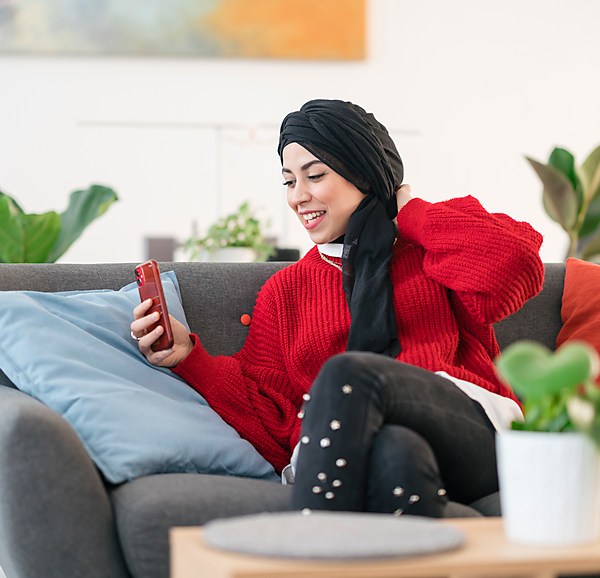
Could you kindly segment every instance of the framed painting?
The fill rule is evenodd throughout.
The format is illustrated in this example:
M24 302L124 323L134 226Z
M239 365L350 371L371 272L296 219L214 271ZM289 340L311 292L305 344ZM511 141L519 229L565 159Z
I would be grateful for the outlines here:
M0 0L0 53L11 54L183 56L246 58L271 58L325 60L354 60L365 58L366 0Z

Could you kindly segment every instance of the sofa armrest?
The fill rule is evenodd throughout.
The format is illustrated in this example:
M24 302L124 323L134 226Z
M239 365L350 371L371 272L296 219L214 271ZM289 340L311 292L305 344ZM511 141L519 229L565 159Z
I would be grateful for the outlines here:
M122 555L116 534L112 509L105 487L94 465L75 432L62 417L36 400L17 390L0 385L0 563L8 577L32 578L42 576L49 578L110 576L117 578L129 577Z

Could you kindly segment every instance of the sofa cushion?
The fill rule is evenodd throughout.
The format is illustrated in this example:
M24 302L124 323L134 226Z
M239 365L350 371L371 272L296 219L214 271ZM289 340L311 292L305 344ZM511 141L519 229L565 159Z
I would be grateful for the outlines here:
M214 475L175 474L166 474L143 477L110 489L110 493L123 552L132 575L147 578L169 578L169 550L168 535L170 527L203 525L213 520L263 512L289 511L292 486L261 480L226 477ZM445 517L473 517L482 515L471 507L449 501L445 513Z
M494 328L501 351L514 342L523 339L528 339L536 341L551 349L555 349L556 337L562 325L560 312L561 308L561 301L565 272L564 263L551 263L545 265L544 285L542 291L533 298L528 300L521 309L510 316L495 324Z
M113 489L111 493L118 531L125 558L132 574L143 578L169 578L169 548L168 535L170 527L203 525L211 520L261 512L285 511L290 509L291 487L269 481L209 475L177 474L167 474L143 477Z
M108 290L58 293L30 292L0 292L0 367L18 388L38 399L65 417L79 435L92 458L108 481L115 483L158 472L203 472L277 479L273 468L207 405L203 398L170 371L150 365L140 353L129 332L133 308L139 301L136 283L130 283L119 291ZM173 271L162 275L170 313L186 324L177 281Z
M133 575L148 578L169 578L169 554L168 533L170 527L203 525L212 520L265 512L287 511L291 509L290 502L292 487L262 480L236 478L210 475L167 474L149 476L121 485L110 490L122 547L128 565ZM480 515L476 510L454 502L449 502L446 511L446 517L470 517Z
M470 506L484 516L501 516L500 494L498 491L483 497L470 504Z
M569 258L566 262L566 269L563 294L562 299L561 314L563 325L557 337L556 342L557 347L570 340L581 340L589 343L600 353L600 265L573 258Z

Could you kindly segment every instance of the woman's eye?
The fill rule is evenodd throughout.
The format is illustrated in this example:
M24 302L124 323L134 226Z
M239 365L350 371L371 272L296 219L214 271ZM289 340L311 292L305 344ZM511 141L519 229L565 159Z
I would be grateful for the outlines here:
M290 180L283 182L283 186L288 187L292 186L296 183L294 182L296 181Z
M316 175L310 175L308 176L309 180L316 181L317 181L322 178L325 174L324 172Z

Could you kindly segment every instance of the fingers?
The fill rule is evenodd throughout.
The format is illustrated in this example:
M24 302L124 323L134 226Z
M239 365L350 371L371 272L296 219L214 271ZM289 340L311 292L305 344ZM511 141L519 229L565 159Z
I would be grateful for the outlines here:
M153 303L152 299L147 299L139 304L133 309L134 319L138 319L144 316L148 310L149 310Z
M151 351L151 347L160 337L164 331L163 327L159 325L151 331L148 331L138 338L138 343L140 351L145 355Z
M157 326L155 329L145 334L140 338L138 340L138 347L141 353L145 356L148 361L154 365L169 367L176 364L177 362L174 358L170 360L169 358L173 357L174 352L173 348L154 352L151 347L164 332L163 326Z
M169 316L175 342L172 348L156 352L152 350L152 346L164 332L164 328L160 325L154 326L161 316L157 311L147 314L152 304L152 300L148 299L137 306L133 309L134 320L130 325L131 335L138 343L138 348L151 364L163 367L172 367L176 365L187 356L193 347L193 343L190 339L188 329L171 315Z
M412 198L411 193L411 188L409 184L403 184L396 190L397 206L399 212Z
M133 310L134 320L130 325L130 329L133 337L138 340L148 333L151 326L155 324L160 318L160 314L156 311L148 315L146 313L152 304L152 300L147 300L139 305Z

